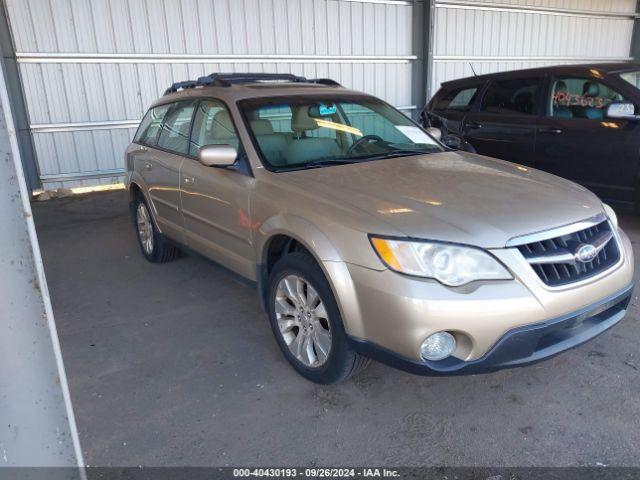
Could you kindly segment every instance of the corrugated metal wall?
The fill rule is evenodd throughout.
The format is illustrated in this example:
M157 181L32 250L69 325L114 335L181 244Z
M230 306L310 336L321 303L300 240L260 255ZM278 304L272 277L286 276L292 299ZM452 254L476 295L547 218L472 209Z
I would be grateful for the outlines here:
M436 0L434 35L434 54L431 95L436 92L442 81L474 75L472 67L478 74L556 64L578 63L613 60L628 60L636 5L636 0L502 0L482 1Z
M291 72L311 77L331 77L348 86L375 94L406 110L411 107L412 7L410 1L376 0L5 0L21 73L41 177L45 188L70 187L114 182L123 168L123 152L147 106L173 82L196 77L215 71Z
M412 63L415 59L412 42L413 0L5 0L17 55L41 177L45 188L78 186L113 182L123 170L122 153L146 107L171 83L216 71L290 72L311 77L331 77L350 87L370 92L409 112L412 106ZM471 64L477 73L563 63L628 59L637 0L435 0L432 78L430 96L444 80L473 75Z

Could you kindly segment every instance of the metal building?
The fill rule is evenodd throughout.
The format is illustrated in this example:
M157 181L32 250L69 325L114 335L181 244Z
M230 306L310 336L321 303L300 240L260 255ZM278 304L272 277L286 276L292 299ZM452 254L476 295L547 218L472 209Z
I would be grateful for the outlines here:
M5 0L5 20L13 45L3 40L3 57L15 62L16 80L12 88L15 117L24 118L21 144L31 187L57 188L110 183L122 179L124 150L148 104L160 95L170 83L217 71L290 72L311 77L332 77L347 86L378 95L409 114L415 114L443 80L484 72L558 63L629 59L636 11L636 0L503 0L481 1L443 0Z

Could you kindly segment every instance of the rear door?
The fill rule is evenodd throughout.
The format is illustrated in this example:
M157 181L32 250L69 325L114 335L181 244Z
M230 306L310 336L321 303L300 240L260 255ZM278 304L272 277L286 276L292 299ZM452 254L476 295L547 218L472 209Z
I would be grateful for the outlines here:
M149 149L155 147L162 123L165 115L171 107L171 104L166 104L150 108L142 120L133 140L134 147L128 149L127 159L128 165L128 169L137 172L144 178L148 178L145 165L153 161L153 157L154 151Z
M149 158L144 163L142 172L156 216L157 221L162 232L173 239L183 242L183 220L180 212L179 173L180 168L188 149L190 125L195 106L195 101L189 100L173 103L164 117L155 145L149 149Z
M619 86L613 86L596 70L595 76L579 75L556 76L550 79L550 86L545 97L545 121L538 131L536 149L536 166L541 169L575 181L587 187L603 198L625 201L633 201L638 169L640 122L606 118L606 107L613 101L627 101Z
M534 164L536 131L541 118L539 114L542 77L518 77L495 80L491 80L486 88L479 106L464 117L463 136L476 150L480 154L531 166Z

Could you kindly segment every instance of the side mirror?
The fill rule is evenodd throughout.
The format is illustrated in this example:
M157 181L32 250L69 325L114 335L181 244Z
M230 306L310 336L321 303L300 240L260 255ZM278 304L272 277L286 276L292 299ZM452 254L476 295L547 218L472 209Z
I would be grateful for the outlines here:
M442 141L443 144L448 147L455 150L465 150L462 139L456 136L451 135L447 135Z
M238 154L235 148L226 144L218 144L214 145L205 145L199 149L197 159L204 165L210 167L225 167L232 166L236 162Z
M631 103L621 102L609 104L606 110L606 116L610 118L617 119L636 120L640 119L640 115L635 114L635 105Z
M439 128L433 127L428 127L426 130L432 137L439 141L441 141L442 137L442 132Z

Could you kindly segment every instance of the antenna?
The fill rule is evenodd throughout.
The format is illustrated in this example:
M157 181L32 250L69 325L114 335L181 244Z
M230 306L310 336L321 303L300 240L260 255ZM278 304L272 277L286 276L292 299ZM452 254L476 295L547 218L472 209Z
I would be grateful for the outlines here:
M468 62L475 77L476 75L477 77L477 74L471 62Z

